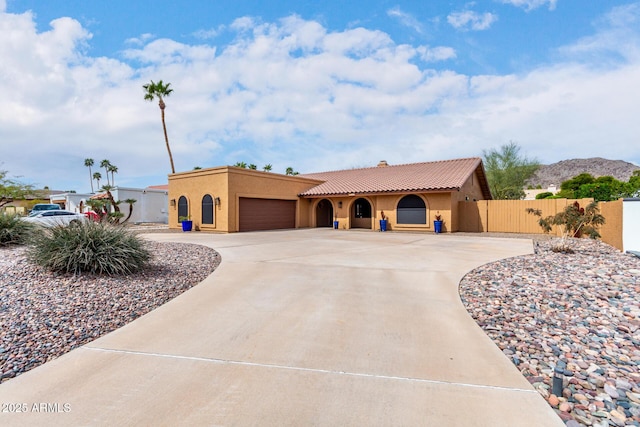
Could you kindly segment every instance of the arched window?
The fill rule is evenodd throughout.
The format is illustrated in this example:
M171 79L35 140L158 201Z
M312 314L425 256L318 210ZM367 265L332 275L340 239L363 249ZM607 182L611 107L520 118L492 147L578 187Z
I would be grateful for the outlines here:
M415 195L407 195L400 200L397 207L397 218L398 224L426 224L426 206L422 198Z
M184 196L180 196L179 200L178 201L178 222L179 222L183 219L189 217L189 211L187 198Z
M202 224L214 224L214 201L211 195L206 194L202 200Z

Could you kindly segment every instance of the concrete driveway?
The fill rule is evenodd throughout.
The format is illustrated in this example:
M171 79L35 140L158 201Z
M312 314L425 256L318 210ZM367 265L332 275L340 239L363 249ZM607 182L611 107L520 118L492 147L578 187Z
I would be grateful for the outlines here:
M199 233L173 233L146 235L153 240L199 243L217 249L222 255L222 265L202 283L167 304L124 327L0 386L0 425L291 426L563 426L559 418L467 314L458 296L458 282L468 270L494 260L533 252L531 240L443 235L366 232L320 229L218 235ZM4 413L10 403L27 405L27 413Z

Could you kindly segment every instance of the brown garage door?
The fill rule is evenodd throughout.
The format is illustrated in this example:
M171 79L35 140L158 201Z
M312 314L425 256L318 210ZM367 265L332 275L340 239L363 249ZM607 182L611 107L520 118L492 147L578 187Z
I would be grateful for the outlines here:
M291 200L265 199L253 198L239 198L239 231L251 231L281 229L295 228L296 202Z

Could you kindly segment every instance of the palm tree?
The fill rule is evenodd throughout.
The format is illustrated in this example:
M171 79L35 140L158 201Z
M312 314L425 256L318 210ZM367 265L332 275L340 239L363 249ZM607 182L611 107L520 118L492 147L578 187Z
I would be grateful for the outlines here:
M93 175L93 179L97 181L97 186L99 190L100 187L100 181L102 177L100 173L99 172L95 172Z
M138 200L134 199L128 198L130 199L125 199L125 201L123 201L129 205L129 212L127 218L123 220L123 223L127 222L131 217L133 212L133 206L137 201Z
M247 168L247 164L244 162L238 162L233 166L237 167L242 168Z
M288 175L297 175L300 174L291 167L287 167L286 170L285 174Z
M263 171L268 172L270 172L272 169L272 165L270 164L268 164L263 167Z
M249 164L248 167L248 169L255 170L257 170L257 165L253 164Z
M111 183L114 187L115 185L114 173L116 173L118 172L118 167L114 165L109 165L108 168L108 170L111 174Z
M175 173L175 169L172 155L169 144L165 121L165 105L163 97L168 97L173 90L168 87L172 84L170 82L164 85L162 79L155 83L151 80L151 83L142 86L145 91L144 100L153 101L157 96L160 110L161 110L161 115L162 123L166 146L170 161L172 173Z
M94 191L93 184L93 180L92 175L91 168L94 164L94 160L91 158L86 158L84 161L84 165L89 168L89 172L91 187L91 193L95 192Z
M109 160L105 159L101 161L100 166L101 167L102 167L105 169L107 181L107 185L110 185L109 176L109 166L111 166L111 164Z

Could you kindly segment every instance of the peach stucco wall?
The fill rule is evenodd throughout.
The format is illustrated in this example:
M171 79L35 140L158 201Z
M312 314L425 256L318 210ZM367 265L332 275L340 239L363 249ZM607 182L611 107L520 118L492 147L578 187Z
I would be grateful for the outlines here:
M240 197L246 197L291 200L297 201L296 227L308 227L310 203L297 197L298 194L318 184L318 181L308 179L234 167L218 167L191 171L174 174L169 176L169 228L179 228L177 202L180 196L185 196L189 204L189 213L194 226L197 230L208 231L233 232L238 231L238 207ZM201 205L202 199L206 194L220 198L220 204L214 207L214 224L201 224L202 214Z
M379 221L383 210L388 222L387 230L420 231L433 231L433 221L438 211L445 222L445 227L442 231L450 231L445 228L451 217L450 204L451 193L429 193L415 194L422 198L425 202L427 213L427 223L423 225L397 224L396 208L399 200L407 194L361 195L346 197L326 197L313 199L309 223L313 226L317 225L315 213L317 204L322 200L329 200L333 206L335 219L339 221L339 229L350 229L354 226L351 211L353 203L359 198L365 198L372 206L372 215L370 229L379 230Z
M379 194L333 197L299 198L298 194L322 182L310 179L233 167L217 167L174 174L169 176L169 228L179 228L177 202L180 196L185 196L189 204L189 214L196 230L209 231L232 232L238 231L239 223L239 201L241 197L279 199L296 201L296 227L315 227L317 223L316 214L316 206L323 199L329 200L333 206L334 219L339 220L339 229L350 229L356 225L351 213L353 204L360 197L367 199L372 206L372 217L367 227L378 231L382 210L388 218L388 230L419 231L433 232L433 222L439 213L444 221L443 232L458 231L458 202L467 199L482 199L482 192L475 174L464 184L460 191L446 192L415 193L424 200L427 211L427 224L397 224L396 208L399 202L407 193ZM220 198L220 204L215 206L215 216L213 225L202 224L201 200L206 194Z

